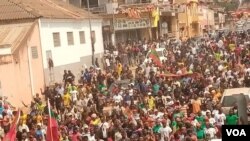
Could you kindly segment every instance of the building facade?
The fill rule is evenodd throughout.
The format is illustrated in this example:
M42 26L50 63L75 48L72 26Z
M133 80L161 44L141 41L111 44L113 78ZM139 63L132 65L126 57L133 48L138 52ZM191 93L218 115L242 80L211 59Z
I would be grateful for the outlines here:
M42 56L40 38L39 25L36 16L19 7L15 4L7 0L0 0L0 14L1 12L0 21L0 96L6 98L13 106L18 107L23 107L23 103L30 104L31 99L32 100L36 93L40 93L40 89L44 89L44 78Z
M89 67L93 65L93 61L97 58L101 59L103 55L104 51L103 47L102 30L102 20L101 18L86 11L82 9L75 7L71 5L66 2L61 1L39 0L23 0L22 3L15 3L19 6L28 11L31 11L34 15L38 15L39 27L41 44L43 60L43 67L46 85L51 85L55 83L62 83L64 70L71 70L74 75L75 73L76 82L80 78L80 74L82 70L84 70L86 66ZM94 42L94 49L92 46L91 41L91 37Z
M81 70L84 70L86 66L92 66L92 51L90 37L91 33L90 32L88 20L61 19L45 19L43 18L38 21L40 21L40 29L41 41L43 57L44 67L46 79L46 83L53 82L62 82L62 77L65 70L70 70L76 75L76 79L80 77ZM99 63L101 63L101 59L104 51L103 47L102 28L102 21L97 19L91 21L92 31L95 35L96 40L95 45L95 58L99 58ZM50 59L53 60L53 68L50 69L49 63Z
M89 1L90 11L103 17L103 31L104 43L105 45L112 44L116 44L121 42L125 42L129 40L145 40L143 39L151 40L155 40L161 37L166 36L178 36L179 31L178 28L178 21L177 17L179 12L176 6L170 6L169 1L165 0L100 0L96 1ZM70 3L82 8L87 8L88 6L86 0L70 0ZM155 9L158 9L159 18L157 22L157 26L153 23L155 22L155 18L152 14ZM135 15L139 13L139 16Z

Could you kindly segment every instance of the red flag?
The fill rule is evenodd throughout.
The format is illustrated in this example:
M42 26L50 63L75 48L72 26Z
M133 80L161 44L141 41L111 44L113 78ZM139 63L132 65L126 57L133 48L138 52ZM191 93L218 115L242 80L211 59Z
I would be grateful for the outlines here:
M46 141L59 141L58 126L57 121L55 115L53 111L51 111L51 108L49 100L48 101L48 106L49 114L48 121L47 130L46 137Z
M157 52L153 47L150 52L149 58L150 57L154 63L160 67L162 66L162 64Z
M5 136L3 139L3 141L15 141L16 139L16 128L20 118L20 110L18 110L17 114L16 114L11 126L10 130L9 131Z

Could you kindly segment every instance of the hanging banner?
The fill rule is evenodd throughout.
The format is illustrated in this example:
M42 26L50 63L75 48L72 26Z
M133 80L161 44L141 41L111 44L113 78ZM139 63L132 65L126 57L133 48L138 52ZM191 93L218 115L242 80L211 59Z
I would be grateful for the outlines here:
M146 28L150 27L150 20L148 18L134 19L127 19L123 18L125 19L115 19L114 26L115 30L122 30L133 29Z

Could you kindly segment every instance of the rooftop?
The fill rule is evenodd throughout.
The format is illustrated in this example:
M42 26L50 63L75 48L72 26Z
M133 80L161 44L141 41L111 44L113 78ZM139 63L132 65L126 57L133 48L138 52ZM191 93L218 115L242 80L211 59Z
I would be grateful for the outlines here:
M16 4L8 0L0 0L0 21L3 20L10 20L27 19L34 18L37 16L35 16Z
M29 34L32 31L35 24L36 23L23 23L19 24L11 24L1 25L0 28L0 49L3 48L10 48L12 53L17 47L18 47Z
M101 18L93 14L88 14L88 11L75 7L62 1L56 0L0 0L0 20L11 20L24 19L37 18L41 17L43 18L64 19L85 19L90 17L91 18Z

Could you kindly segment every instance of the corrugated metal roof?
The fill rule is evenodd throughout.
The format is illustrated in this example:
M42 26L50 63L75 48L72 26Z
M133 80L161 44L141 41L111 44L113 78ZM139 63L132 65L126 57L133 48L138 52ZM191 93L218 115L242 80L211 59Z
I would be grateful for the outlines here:
M34 24L35 23L22 23L20 24L11 24L1 25L0 28L0 47L4 47L6 45L11 48L12 52L13 51L22 43L26 36L27 35L28 35L30 30L34 28L32 28Z
M15 3L21 7L34 15L41 17L47 18L64 19L83 19L88 18L88 13L87 11L82 9L66 3L62 1L58 0L9 0ZM90 17L93 18L100 18L99 16L92 14L90 14Z
M35 18L35 16L28 12L24 9L14 3L13 3L8 0L0 0L0 21L3 20L11 20L26 19Z

